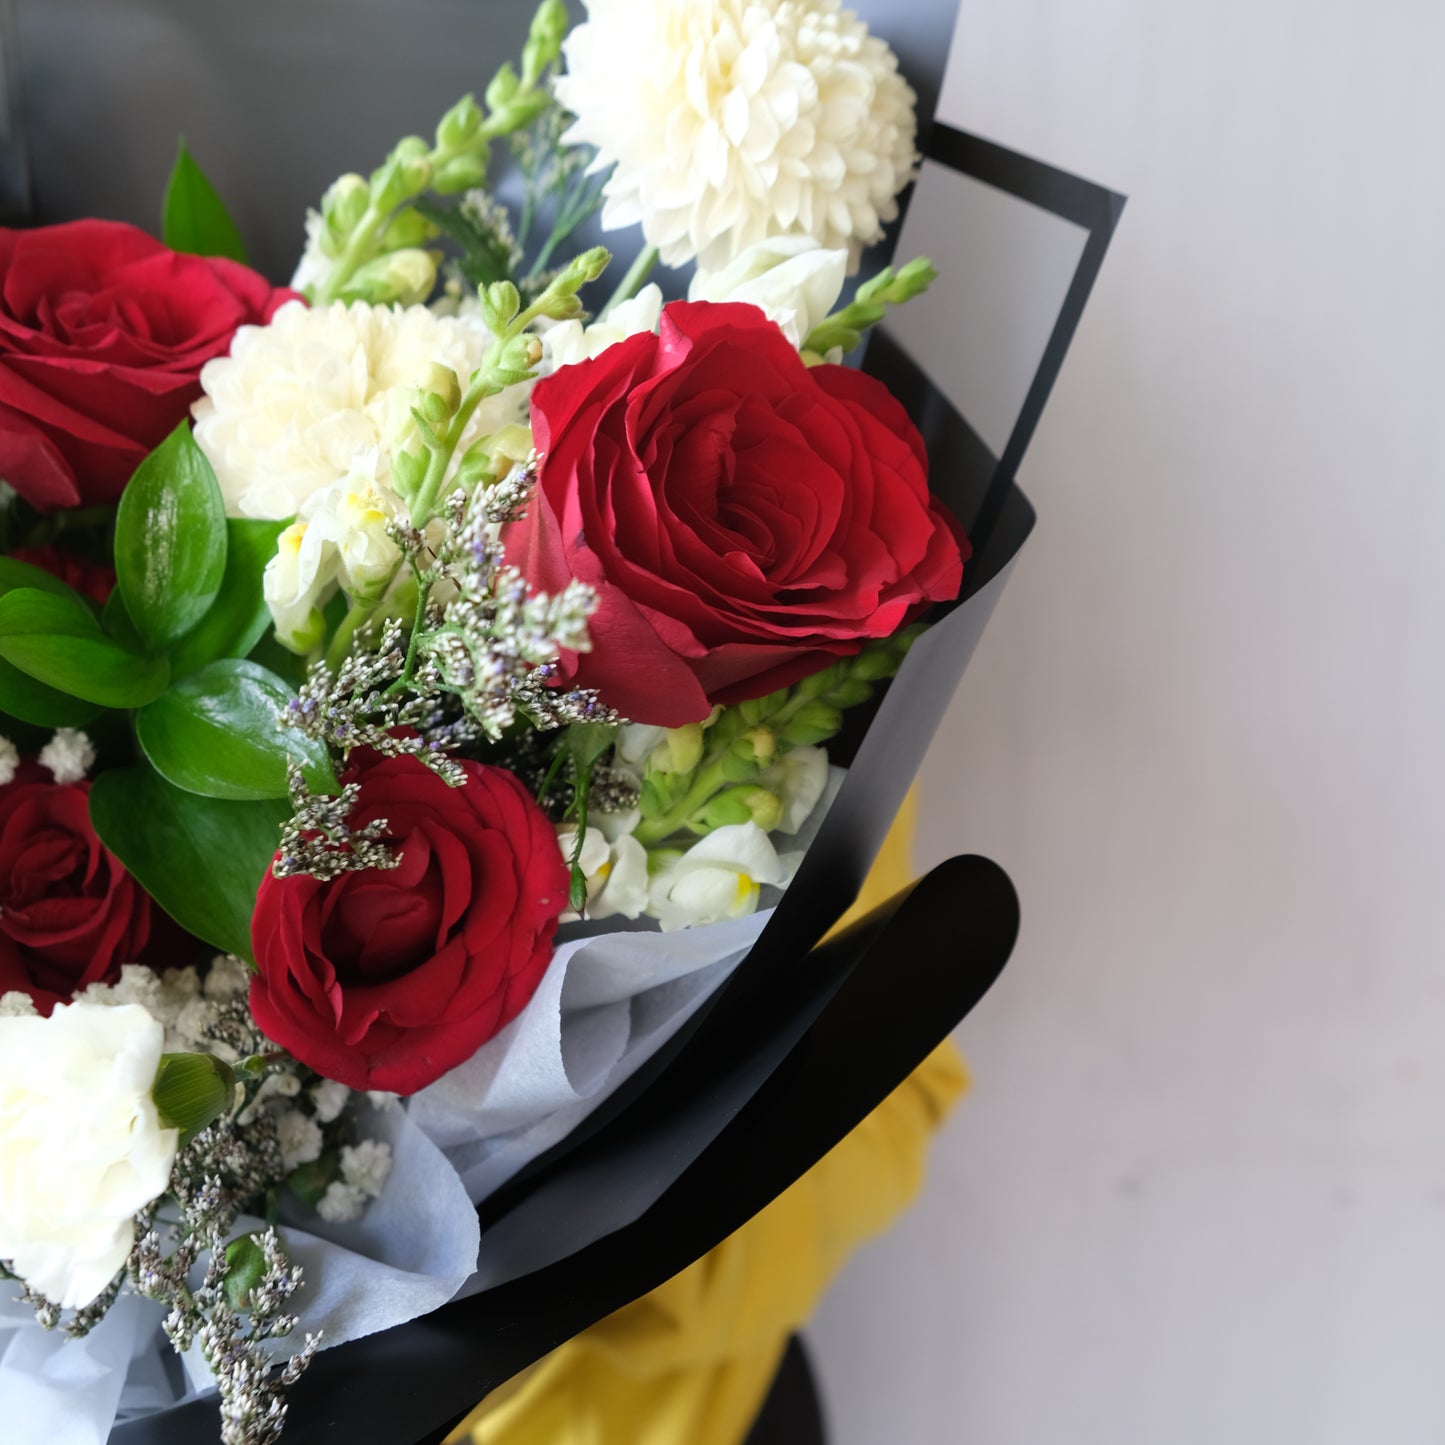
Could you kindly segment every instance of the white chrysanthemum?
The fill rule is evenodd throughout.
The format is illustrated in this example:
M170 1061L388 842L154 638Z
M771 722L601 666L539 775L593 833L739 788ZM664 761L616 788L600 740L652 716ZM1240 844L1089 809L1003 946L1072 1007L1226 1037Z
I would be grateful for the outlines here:
M378 453L377 480L389 487L392 455L416 443L416 428L411 412L434 364L451 368L463 385L482 360L492 338L477 321L439 316L424 306L384 307L356 303L309 309L297 301L281 307L267 326L240 328L228 356L207 363L200 376L205 395L194 405L195 438L213 466L230 516L280 519L297 515L312 495L349 477L358 454ZM528 389L525 383L484 401L473 414L457 449L457 458L474 441L526 416Z
M855 267L861 247L878 238L916 164L914 93L901 76L893 52L836 0L589 0L587 22L573 30L564 46L568 72L557 81L557 96L578 118L566 138L598 147L597 168L617 163L607 183L603 225L608 229L638 224L669 266L696 257L704 268L720 268L749 246L773 234L802 233L831 248L846 248Z

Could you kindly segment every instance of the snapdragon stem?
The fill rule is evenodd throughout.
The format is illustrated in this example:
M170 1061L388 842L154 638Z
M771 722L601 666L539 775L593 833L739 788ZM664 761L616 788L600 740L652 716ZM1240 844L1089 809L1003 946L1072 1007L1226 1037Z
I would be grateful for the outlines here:
M644 284L659 260L658 248L649 245L640 253L600 312L601 319L605 320L614 308L635 296Z

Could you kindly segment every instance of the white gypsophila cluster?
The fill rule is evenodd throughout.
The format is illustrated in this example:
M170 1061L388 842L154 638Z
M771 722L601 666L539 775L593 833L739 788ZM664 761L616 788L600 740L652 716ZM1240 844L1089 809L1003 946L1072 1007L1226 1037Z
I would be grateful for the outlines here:
M390 491L392 456L416 443L417 431L411 412L435 367L448 367L464 385L481 362L493 338L478 319L440 316L424 306L374 306L359 302L311 308L295 301L280 307L268 325L239 328L228 356L210 361L201 371L202 398L194 404L195 438L214 468L229 515L273 519L297 517L312 496L350 477L359 455L377 452L375 482ZM455 452L458 459L471 443L527 416L528 385L522 384L483 401L471 418Z
M573 30L564 45L567 69L556 85L557 98L578 117L563 139L597 147L596 170L616 164L606 184L602 223L607 230L638 224L667 265L680 265L695 257L703 268L717 269L768 235L800 233L849 252L851 265L897 213L896 199L916 167L914 93L900 74L894 53L836 0L589 0L587 21Z
M49 1016L0 1016L0 1239L0 1258L34 1290L62 1308L83 1308L101 1295L127 1261L135 1238L134 1216L166 1191L177 1151L179 1131L163 1127L150 1093L166 1040L162 1024L137 1004L103 1008L84 1001L58 1005Z
M341 1178L330 1183L317 1206L317 1213L328 1222L343 1223L359 1217L369 1199L379 1196L390 1173L392 1158L390 1146L382 1141L366 1140L355 1146L344 1146L340 1152Z
M38 1016L38 1010L31 995L23 991L13 990L0 995L0 1018Z
M19 754L14 742L0 734L0 787L12 782L17 774L19 763Z
M698 270L688 290L689 300L748 303L759 307L784 333L792 345L801 349L810 332L829 315L841 294L847 271L848 256L845 250L824 248L808 236L789 235L770 238L751 246L718 271Z
M51 772L57 784L67 785L84 780L96 759L96 752L87 734L75 728L59 728L38 755L38 761Z
M289 1173L302 1164L312 1162L320 1157L324 1144L321 1127L315 1119L295 1108L281 1110L276 1117L277 1138L281 1151L283 1168Z
M314 1116L322 1124L331 1123L342 1114L350 1097L351 1091L344 1085L336 1081L324 1079L311 1086L310 1093Z
M237 1061L236 1051L210 1037L220 1009L235 994L228 991L232 969L246 970L243 963L222 955L212 962L210 973L225 981L212 986L209 975L204 990L196 968L169 969L160 974L141 964L124 964L115 984L92 983L75 998L88 1004L115 1007L131 1005L142 1007L163 1025L167 1052L210 1052L232 1064Z

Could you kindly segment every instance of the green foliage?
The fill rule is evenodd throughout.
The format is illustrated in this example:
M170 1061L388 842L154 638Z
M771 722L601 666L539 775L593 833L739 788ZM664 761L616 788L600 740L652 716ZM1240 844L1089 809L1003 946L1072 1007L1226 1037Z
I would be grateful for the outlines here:
M257 892L276 849L282 824L290 817L290 804L277 800L242 802L207 798L175 788L146 763L135 767L102 772L92 783L89 814L99 836L153 898L181 926L222 951L250 959L250 924Z
M269 629L270 615L262 592L264 569L275 554L278 539L288 522L230 518L225 521L227 542L224 571L218 596L199 622L176 643L171 655L172 673L178 678L216 659L249 656Z
M136 736L146 756L163 778L185 791L213 798L236 800L280 799L288 796L287 765L292 758L301 763L309 787L319 791L339 791L324 744L278 725L278 713L295 695L282 680L254 662L237 659L213 661L179 681L136 715Z
M175 250L199 255L224 257L244 264L247 259L244 244L237 228L210 182L193 159L183 140L178 143L178 154L165 190L162 217L162 233L165 244Z
M203 618L220 591L226 563L227 531L222 498L211 467L184 420L142 463L122 494L117 515L115 546L116 580L131 619L149 650L162 650L177 642Z
M105 635L90 608L74 592L66 595L34 588L19 588L0 595L0 659L46 687L99 706L122 708L141 706L157 697L169 681L169 667L164 658L139 657ZM52 700L43 694L26 694L23 686L6 688L0 678L0 707L28 721L42 721L35 713Z

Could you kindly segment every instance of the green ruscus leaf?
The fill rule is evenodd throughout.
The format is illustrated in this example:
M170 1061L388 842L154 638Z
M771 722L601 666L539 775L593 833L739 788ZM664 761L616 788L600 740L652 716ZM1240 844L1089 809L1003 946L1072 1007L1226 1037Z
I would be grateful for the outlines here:
M80 599L23 587L0 595L0 658L31 679L61 693L104 707L123 708L142 706L163 691L170 673L165 659L139 657L106 636L89 608ZM27 717L23 691L13 696L0 676L0 707L28 720L41 720Z
M176 788L147 765L101 772L91 786L89 814L100 838L164 910L183 927L220 950L250 959L250 926L259 887L278 845L281 826L291 814L289 803L278 801L238 802L207 798Z
M324 744L278 725L278 712L294 695L283 681L256 663L235 659L215 661L182 679L136 715L136 735L149 761L166 780L185 791L219 799L250 800L287 797L287 759L300 761L313 789L339 791Z
M262 591L264 570L276 553L277 539L289 522L231 518L226 519L227 546L224 576L218 597L198 624L177 643L171 653L173 675L179 677L218 658L248 656L266 631L271 620Z
M115 567L126 610L148 648L159 651L172 645L201 620L217 598L224 574L227 550L227 531L221 494L208 460L193 439L188 423L182 422L142 463L121 495L116 522Z
M206 256L220 256L245 264L247 257L241 235L214 188L181 141L178 145L178 153L165 190L162 213L162 233L165 244L177 251Z

